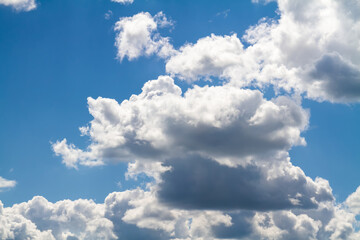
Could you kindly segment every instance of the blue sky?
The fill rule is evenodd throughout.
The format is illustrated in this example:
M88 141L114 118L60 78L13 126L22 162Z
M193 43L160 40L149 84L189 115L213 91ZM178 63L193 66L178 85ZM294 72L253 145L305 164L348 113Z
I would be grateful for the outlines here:
M8 214L12 211L32 221L36 227L35 232L46 238L45 231L50 229L55 239L96 237L98 232L74 231L65 226L54 228L43 226L32 217L23 213L12 205L22 203L33 209L33 196L41 196L50 204L68 199L75 204L77 199L93 199L99 206L114 193L123 196L126 191L160 197L152 204L168 214L179 215L178 208L186 211L186 218L197 224L185 232L173 230L167 221L160 227L150 224L154 219L144 222L130 217L112 219L101 213L111 227L105 238L142 239L132 233L136 227L157 239L188 238L212 239L227 236L240 240L244 237L288 239L305 233L297 229L284 229L273 221L274 226L262 231L255 227L260 218L276 219L278 213L301 222L304 216L314 227L306 233L309 239L336 239L341 221L355 218L360 211L350 208L360 202L360 190L356 191L360 181L359 169L360 73L359 18L355 10L359 3L351 0L348 4L333 0L325 1L315 4L284 0L266 2L246 1L135 0L126 4L108 0L35 0L22 0L20 6L11 0L0 0L0 126L0 199ZM245 186L263 182L259 190L280 186L269 190L270 195L277 194L283 184L290 188L292 183L308 177L306 185L285 194L282 190L275 204L242 204L242 199L269 201L260 192L248 197L242 190L237 194L237 181ZM233 201L216 202L206 189L211 189L210 180L192 177L197 174L206 177L218 168L225 173L229 170L236 181L230 184L220 176L218 184L240 198ZM326 205L332 218L323 221L312 217L305 209L324 209ZM146 86L154 92L159 91L170 99L146 100ZM142 29L135 21L137 15L156 25L156 30ZM262 169L268 163L280 177L283 170L287 173L275 183L261 176L272 176L273 172ZM134 95L142 99L126 108L109 101L113 99L120 103ZM149 41L140 46L136 35L126 34L136 30L149 35ZM121 119L135 114L143 122L147 122L139 130L134 119L125 124ZM201 223L201 213L219 219L219 223ZM190 192L182 189L181 181L201 187ZM80 126L89 126L88 136L80 136ZM356 239L359 233L352 229L347 231L347 237ZM87 97L95 99L91 109L95 114L89 114ZM149 201L145 201L127 209L135 211ZM128 53L131 49L140 50L133 59ZM212 228L195 232L196 227L206 225ZM173 175L159 166L174 168ZM110 116L120 110L119 121ZM209 169L203 173L183 169L198 169ZM174 200L174 196L184 196L184 202ZM282 207L282 194L289 197ZM241 119L243 115L252 114L253 118ZM205 101L205 93L215 96ZM252 231L236 231L251 226ZM203 191L204 198L194 199ZM179 86L183 94L175 95ZM260 124L258 128L244 123ZM350 220L350 226L357 224L355 220ZM130 133L122 129L137 129ZM59 145L65 137L68 143ZM150 50L149 44L156 46L154 50ZM95 162L98 166L86 166Z

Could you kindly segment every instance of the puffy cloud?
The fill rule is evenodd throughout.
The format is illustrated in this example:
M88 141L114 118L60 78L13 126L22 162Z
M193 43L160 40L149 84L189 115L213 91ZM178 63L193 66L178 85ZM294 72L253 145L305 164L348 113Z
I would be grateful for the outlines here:
M355 192L348 196L348 197L345 202L346 206L348 206L348 207L351 211L352 212L356 214L360 214L360 187L358 187Z
M317 62L315 62L314 68L309 71L309 76L307 84L309 84L307 94L309 97L323 99L328 99L332 101L349 102L356 100L356 101L360 101L360 71L358 67L345 60L337 53L331 53L322 56Z
M12 188L16 186L17 182L13 180L8 180L0 176L0 192L4 189Z
M20 11L30 11L36 8L37 6L35 0L0 0L0 4L7 6L10 6L14 8L15 10Z
M166 71L188 81L193 81L202 76L208 77L213 76L223 76L228 68L241 64L244 60L241 56L243 57L244 49L242 44L235 34L231 36L216 36L212 34L210 37L206 37L198 40L196 44L187 44L179 49L174 56L171 57L166 64Z
M163 27L172 25L172 22L168 20L162 12L157 13L154 17L147 12L142 12L130 17L122 17L115 25L116 36L115 45L117 48L117 57L122 61L126 56L130 61L144 55L149 56L153 54L157 54L162 57L168 56L170 54L174 51L172 46L169 42L169 38L161 37L158 31L158 27Z
M20 204L16 204L10 208L5 208L3 211L9 215L20 216L35 225L37 230L43 233L50 233L54 238L59 239L117 239L112 230L113 226L112 222L104 217L104 206L100 204L96 204L91 200L84 200L80 199L75 201L66 200L52 203L41 197L35 197L31 200Z
M131 4L135 1L133 0L112 0L110 1L115 2L123 4Z
M48 239L50 240L55 239L51 233L51 231L45 231L43 232L38 229L34 223L19 214L14 214L11 210L4 208L2 203L0 200L0 239L38 239L42 240Z
M355 10L360 8L358 0L346 2L333 0L324 0L315 2L309 1L302 1L300 5L297 1L279 0L278 4L281 18L276 22L262 22L255 27L249 29L245 39L254 44L248 49L260 64L259 79L270 82L276 86L307 93L307 97L318 100L326 100L334 102L346 102L359 101L360 76L358 71L360 64L360 45L358 40L360 36L360 22Z
M225 79L235 85L240 87L249 85L262 86L272 84L276 90L283 89L290 92L305 93L308 98L321 101L325 100L333 102L355 102L360 100L360 71L360 44L358 40L360 36L359 1L351 1L324 0L316 1L300 1L278 0L279 16L278 20L261 19L257 25L250 27L242 39L251 45L245 48L236 36L217 36L213 35L200 39L194 44L186 44L167 60L166 71L188 81L194 81L200 78L213 76Z
M107 217L113 220L115 226L120 226L117 230L121 240L121 236L126 239L135 239L134 235L138 237L148 233L147 239L173 239L177 238L192 239L212 239L212 227L219 226L231 226L231 217L218 211L188 211L171 208L160 203L157 198L154 189L147 191L136 189L122 192L116 192L111 194L106 198L105 203L107 210ZM130 228L130 233L127 228L135 225L139 228L134 232Z
M266 100L259 91L226 86L208 87L194 87L182 95L181 90L170 77L163 76L155 80L147 82L139 95L132 95L130 99L119 104L115 100L102 98L94 99L88 98L89 110L94 118L91 122L89 127L82 128L83 133L90 135L92 142L86 151L78 149L64 140L53 144L53 148L56 154L61 155L65 164L70 167L74 167L78 164L83 165L98 165L108 161L163 160L180 154L197 153L212 157L218 161L229 164L245 164L255 159L267 161L269 155L286 155L288 150L295 145L304 145L305 141L299 134L307 127L309 114L294 101L287 97L280 97L270 100Z
M108 219L104 217L105 209L103 204L97 204L90 200L84 200L80 199L75 201L66 200L52 203L42 197L38 196L31 200L20 204L16 204L12 207L4 208L0 200L0 239L57 239L62 240L79 239L117 239L113 231L113 223Z

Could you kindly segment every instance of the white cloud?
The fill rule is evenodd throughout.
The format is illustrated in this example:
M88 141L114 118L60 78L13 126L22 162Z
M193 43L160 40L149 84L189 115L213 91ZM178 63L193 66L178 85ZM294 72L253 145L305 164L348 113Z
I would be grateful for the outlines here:
M113 223L104 217L105 210L103 204L97 204L90 200L84 200L80 199L75 201L66 200L53 203L49 202L45 198L37 196L31 200L5 209L0 201L0 232L0 238L3 239L89 239L117 239L113 232Z
M260 63L259 79L270 82L276 86L307 93L307 97L318 100L326 100L334 102L348 102L360 100L360 73L358 69L360 65L360 44L358 40L360 36L360 22L356 12L359 7L359 1L350 1L346 3L334 0L310 1L302 1L300 5L295 2L286 0L278 0L280 19L276 22L269 23L261 22L256 27L250 28L244 39L254 44L248 49ZM328 71L332 71L332 74L324 74ZM338 69L333 67L338 65Z
M348 196L348 197L345 202L346 205L351 211L352 212L356 214L360 214L360 187L358 187L355 192Z
M7 6L10 6L14 8L15 10L20 11L30 11L36 8L37 6L35 0L0 0L0 4Z
M179 77L187 81L193 81L202 76L206 77L215 76L223 76L227 68L241 64L243 62L242 55L244 51L242 44L235 34L231 36L216 36L212 34L210 37L206 37L198 40L196 44L187 44L179 49L175 55L170 58L166 64L166 71Z
M138 95L132 95L130 99L124 101L120 104L112 99L101 98L96 99L88 98L89 110L94 118L88 129L82 128L90 137L92 142L87 150L83 151L70 144L64 139L53 144L53 149L57 155L62 156L64 163L70 167L75 167L79 164L91 166L103 164L107 162L143 160L161 161L172 157L196 153L211 157L221 162L231 164L244 164L254 160L277 158L287 157L287 150L296 145L304 145L305 141L299 134L307 128L309 113L288 97L280 97L270 100L266 100L259 91L226 86L208 87L195 87L182 94L181 90L170 77L163 76L155 80L147 82L142 89L142 93Z
M115 25L116 36L115 45L118 49L117 56L122 61L126 56L129 60L133 60L143 55L148 56L153 54L157 54L162 57L165 57L169 55L174 51L172 46L169 42L169 38L161 37L157 30L162 27L172 25L172 22L168 20L162 12L157 13L154 17L147 12L142 12L130 17L122 17Z
M133 0L112 0L110 1L115 2L123 4L131 4L135 1Z
M16 186L17 182L16 184L16 181L12 180L8 180L0 176L0 192L4 189L12 188Z
M262 87L271 84L277 89L283 89L290 92L305 93L308 98L320 101L325 100L333 102L353 102L360 101L360 44L358 40L360 35L359 1L320 0L315 2L307 0L301 2L285 0L278 0L280 20L261 19L258 24L249 28L242 39L251 45L245 49L236 35L228 36L217 36L213 35L200 39L194 44L186 44L167 60L166 69L168 73L174 74L187 81L193 81L203 77L213 76L222 78L239 87L253 85Z

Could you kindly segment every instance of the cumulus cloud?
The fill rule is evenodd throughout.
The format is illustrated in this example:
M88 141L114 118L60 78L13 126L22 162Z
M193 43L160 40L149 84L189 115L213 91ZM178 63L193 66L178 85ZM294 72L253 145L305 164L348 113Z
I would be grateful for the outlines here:
M8 180L0 176L0 192L5 189L12 188L16 186L17 182L13 180Z
M126 56L129 60L133 60L143 55L148 56L156 54L162 57L168 56L172 53L173 49L172 45L169 42L169 38L160 36L158 29L164 27L172 25L172 22L167 19L165 15L161 11L154 16L147 12L142 12L130 17L122 17L115 25L116 38L115 45L117 48L117 56L121 62Z
M257 25L250 27L241 39L251 45L245 49L236 35L228 36L217 36L213 35L200 39L194 44L187 44L182 47L166 61L166 71L188 81L193 81L205 77L213 76L222 78L240 87L252 85L262 87L270 84L274 86L276 90L281 89L291 92L304 93L309 98L321 101L342 102L355 102L360 100L359 90L360 82L359 74L360 62L360 45L358 40L360 36L360 21L357 9L360 8L358 1L352 1L322 0L315 3L311 1L303 1L299 5L298 1L278 0L279 14L279 20L261 19Z
M356 214L360 214L360 187L358 187L355 192L348 196L348 197L345 202L346 206L348 206L348 207L351 211L352 212Z
M111 0L112 2L116 2L122 4L131 4L135 1L133 0Z
M113 226L112 222L104 217L104 206L100 204L96 204L90 200L78 200L74 201L66 200L53 203L49 202L44 198L38 196L27 202L21 203L5 209L0 201L0 235L1 239L62 239L66 240L73 239L117 239L113 232Z
M250 29L245 37L246 41L250 39L253 44L249 50L258 54L258 61L261 61L260 79L270 82L276 86L307 93L307 97L318 100L326 100L334 102L346 102L359 101L360 93L356 92L360 85L360 80L358 70L360 62L360 45L358 40L360 36L360 22L354 11L360 7L358 1L350 1L346 4L342 1L333 0L329 1L303 1L300 5L293 1L279 0L278 4L281 18L276 22L268 23L264 22ZM277 69L282 71L274 75ZM328 70L333 74L324 74ZM334 68L338 63L338 67Z
M226 86L208 87L195 87L182 94L181 90L170 77L163 76L155 80L147 82L139 95L132 95L130 99L119 104L115 100L102 98L94 99L88 98L89 110L94 119L88 128L82 128L84 133L88 134L92 141L88 149L83 151L70 144L64 139L53 144L53 149L57 155L62 156L64 163L71 168L79 165L99 165L105 162L143 160L163 160L184 153L198 153L212 157L221 162L231 164L243 164L256 159L266 161L269 155L286 155L288 150L295 145L305 145L305 140L299 135L307 127L309 114L294 101L287 97L280 97L270 100L266 100L259 91Z
M210 37L206 37L198 40L196 44L187 44L179 49L174 56L169 59L166 64L166 71L188 81L193 81L200 77L223 76L227 68L241 64L243 60L241 57L244 52L243 44L241 43L236 34L229 36L217 36L212 34Z
M14 8L15 10L20 11L29 11L34 10L37 6L35 0L0 0L0 4L7 6L10 6Z

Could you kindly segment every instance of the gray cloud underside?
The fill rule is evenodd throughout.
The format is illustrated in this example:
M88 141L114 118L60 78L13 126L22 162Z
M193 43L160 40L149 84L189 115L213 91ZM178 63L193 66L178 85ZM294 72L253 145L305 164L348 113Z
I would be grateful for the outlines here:
M173 207L191 209L242 209L262 211L297 208L316 208L319 201L329 201L334 200L330 190L325 188L316 188L314 183L301 172L294 174L290 171L281 176L272 179L268 179L268 170L255 165L239 166L235 168L222 165L212 160L206 159L200 156L190 156L186 158L173 159L165 164L171 165L171 170L162 174L162 181L159 186L159 197L164 203L168 203Z

